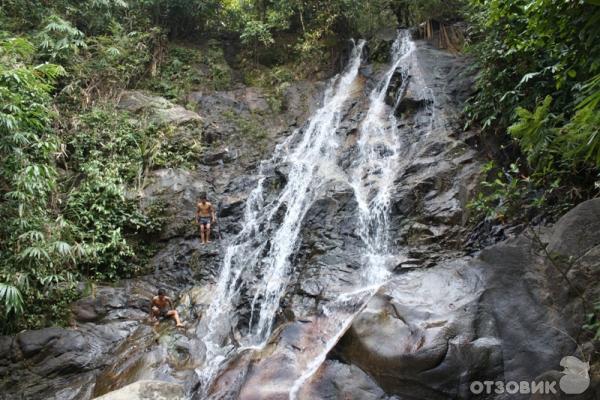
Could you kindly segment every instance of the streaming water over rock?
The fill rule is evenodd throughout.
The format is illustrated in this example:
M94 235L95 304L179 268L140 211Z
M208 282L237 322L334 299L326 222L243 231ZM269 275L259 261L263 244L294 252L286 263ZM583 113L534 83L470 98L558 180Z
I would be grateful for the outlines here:
M328 187L342 182L352 188L357 206L356 230L365 247L360 268L352 282L337 289L333 299L323 306L321 314L311 317L309 325L296 326L302 333L303 341L312 346L302 346L302 351L290 351L279 345L271 346L271 356L262 358L254 370L270 372L269 364L285 354L289 370L290 387L289 398L294 399L303 385L320 366L354 319L388 277L396 257L389 250L388 224L391 194L396 176L401 169L402 139L399 135L395 113L407 90L411 57L414 46L407 31L401 31L392 45L390 64L368 96L368 106L359 127L355 154L348 168L340 167L342 136L338 131L353 93L360 89L356 82L364 42L355 45L347 70L326 92L323 105L310 120L306 129L298 132L302 137L291 136L278 148L274 159L264 163L262 169L288 167L284 187L275 199L265 199L263 189L266 181L261 177L246 206L244 230L227 250L217 289L218 296L209 309L207 316L207 366L200 372L205 388L209 386L221 363L232 354L223 353L233 349L233 344L221 341L230 331L223 329L223 319L232 322L233 301L237 300L244 285L253 294L248 332L240 340L241 350L260 351L266 346L282 296L288 282L289 257L293 255L304 216L312 204ZM259 373L249 377L241 391L241 397L253 397L247 391L253 391L270 378ZM390 105L386 101L393 77L398 85ZM244 269L252 269L257 279L245 281ZM263 391L259 397L274 395Z
M271 332L275 315L288 280L289 259L295 248L303 217L332 173L330 163L339 145L339 137L335 135L343 116L343 107L356 88L355 81L361 61L364 40L354 45L347 70L332 81L324 96L323 105L310 120L307 127L297 134L291 136L277 148L273 158L263 163L258 184L247 201L242 231L227 248L214 299L205 317L206 323L198 326L198 334L203 336L207 345L207 365L201 372L202 380L206 386L234 344L227 343L231 331L238 322L233 314L240 295L252 295L252 310L247 330L240 341L243 347L263 347ZM264 169L289 168L284 186L277 198L264 198L263 187L269 183L264 176Z
M390 275L389 260L395 259L389 248L389 209L394 180L402 165L399 161L402 141L398 134L395 112L407 88L409 72L409 62L414 46L408 31L400 31L391 48L391 64L369 96L369 105L364 119L359 128L357 145L358 154L349 172L349 182L354 191L358 210L358 232L366 248L362 261L361 276L356 289L340 294L337 299L324 307L324 314L335 333L321 332L330 339L319 350L307 367L305 372L295 381L290 392L290 399L295 399L302 385L312 376L325 360L328 354L348 328L351 322L373 294L377 291ZM400 78L401 82L391 106L386 104L385 98L389 91L392 78L396 73ZM354 312L339 309L341 304L352 303Z
M386 265L389 255L389 232L388 228L391 194L396 176L402 168L400 161L402 138L399 137L395 112L406 91L408 80L408 63L415 44L410 40L408 31L401 31L392 46L390 66L369 96L370 103L364 121L360 124L358 142L358 154L349 173L349 181L354 191L358 207L360 236L366 246L366 254L364 255L361 284L366 286L381 284L389 274ZM386 104L385 99L388 94L393 75L399 76L400 84L395 93L391 106Z

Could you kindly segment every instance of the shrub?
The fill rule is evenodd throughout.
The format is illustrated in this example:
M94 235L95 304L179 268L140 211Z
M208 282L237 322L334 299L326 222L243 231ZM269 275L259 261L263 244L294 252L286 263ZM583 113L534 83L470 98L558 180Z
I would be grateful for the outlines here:
M600 44L596 39L600 31L600 7L589 2L577 3L554 0L522 0L511 2L494 0L478 1L474 0L470 2L472 52L480 70L476 83L477 91L470 101L466 111L472 123L479 124L483 135L499 135L505 144L513 141L515 151L507 155L508 164L524 156L526 163L520 164L519 169L536 191L544 193L545 203L551 208L550 213L594 195L597 190L600 162L600 109L600 79L599 70ZM504 173L501 180L494 176L483 187L497 194L496 203L512 197L500 184L511 187L512 182ZM527 209L539 204L540 197L516 192L511 200L517 208ZM481 200L490 196L483 193Z

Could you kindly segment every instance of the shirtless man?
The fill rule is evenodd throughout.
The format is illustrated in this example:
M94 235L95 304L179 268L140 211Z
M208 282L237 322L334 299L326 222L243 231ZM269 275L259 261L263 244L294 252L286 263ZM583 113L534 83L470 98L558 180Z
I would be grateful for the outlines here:
M185 326L181 322L178 313L174 308L172 302L170 298L166 296L166 291L162 288L158 290L158 295L153 297L151 302L150 319L152 320L156 320L155 324L159 323L158 317L165 318L174 318L177 327L181 327Z
M206 193L201 193L200 200L197 204L196 219L200 227L200 238L202 243L210 243L210 237L211 221L213 224L216 220L215 210L212 204L208 202Z

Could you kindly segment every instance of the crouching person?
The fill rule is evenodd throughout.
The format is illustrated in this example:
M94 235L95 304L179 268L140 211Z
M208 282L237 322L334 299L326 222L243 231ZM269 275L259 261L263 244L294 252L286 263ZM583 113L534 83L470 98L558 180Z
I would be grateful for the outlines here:
M184 326L180 320L178 313L174 308L171 299L167 297L164 289L158 289L158 295L153 297L151 302L150 319L153 320L157 325L160 321L160 319L171 318L175 320L177 327L182 327Z

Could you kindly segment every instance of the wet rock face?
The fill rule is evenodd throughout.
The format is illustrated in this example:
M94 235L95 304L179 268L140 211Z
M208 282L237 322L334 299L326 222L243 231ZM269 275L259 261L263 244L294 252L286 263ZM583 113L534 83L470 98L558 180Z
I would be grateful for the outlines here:
M357 366L345 364L334 360L327 360L319 371L314 384L306 387L299 393L298 397L304 399L342 399L383 400L388 398L384 391L367 375Z
M297 398L375 398L392 394L397 387L410 387L402 394L407 396L416 391L425 396L432 394L442 398L440 391L456 392L456 380L465 374L460 356L476 360L468 368L494 373L501 369L496 340L476 340L476 320L473 314L480 291L477 276L470 279L456 279L454 268L465 272L468 267L464 262L447 266L428 273L421 271L408 272L462 254L459 246L468 215L466 207L476 183L479 166L477 154L452 136L458 125L439 109L454 106L445 91L443 70L434 75L421 76L433 90L433 97L442 99L437 105L429 101L417 102L397 119L398 133L402 141L397 178L392 184L390 204L391 245L397 249L398 257L388 265L398 275L367 306L355 319L349 331L330 356L338 360L335 368L328 362L299 390ZM338 296L363 280L362 271L367 261L361 232L368 228L360 224L358 206L349 177L355 171L358 152L357 136L369 103L365 95L349 102L338 133L341 145L338 162L329 172L326 183L303 220L299 248L292 261L293 268L289 287L281 303L276 323L280 328L273 335L268 349L254 359L235 362L216 380L215 387L232 389L225 382L245 371L243 380L235 391L242 398L287 398L291 388L306 368L344 329L345 318L351 318L361 305L360 297L338 302ZM367 388L366 393L334 389L337 382L343 382L350 373L360 382L365 373L374 379L361 382ZM413 382L421 371L430 370L428 378L437 382L435 387ZM419 291L423 292L422 303L413 310L403 301ZM378 72L371 71L361 84L367 93L374 87ZM424 93L419 79L414 78L406 89L410 96ZM382 158L390 155L383 142L380 147L373 147ZM455 61L449 57L433 53L446 67ZM368 179L377 180L382 171L370 171ZM448 352L458 354L451 361L441 363ZM451 284L451 290L439 291L437 285ZM286 176L284 165L275 175ZM348 371L347 364L354 365L353 371ZM414 283L425 279L422 286ZM490 366L488 359L496 357Z
M73 398L91 398L91 392L94 379L94 370L110 362L107 353L111 345L124 339L131 331L134 324L130 321L110 323L94 331L75 331L58 328L49 328L21 333L14 338L4 338L0 343L1 354L10 356L0 364L0 377L2 384L2 391L0 398L23 398L27 399L46 398L50 399Z
M478 374L485 376L501 373L502 365L499 341L494 338L478 339L476 315L479 298L483 289L480 273L471 270L466 262L455 262L429 269L409 271L394 279L379 291L355 320L347 333L337 346L336 352L342 360L358 366L372 377L388 394L405 395L421 399L443 399L463 396L468 387L461 387L460 382Z
M340 187L338 191L332 192L327 197L315 202L305 219L305 227L302 245L296 262L300 266L296 289L290 292L289 303L291 312L298 318L315 313L321 303L325 303L339 292L341 287L357 279L357 272L360 268L361 249L361 242L355 231L357 219L356 210L357 204L349 187Z
M469 398L469 383L476 380L553 381L561 378L561 360L566 356L583 357L571 337L586 338L579 333L585 320L584 309L577 291L590 298L596 298L600 290L597 284L600 273L600 240L596 230L588 229L600 223L600 198L580 204L559 220L550 233L548 243L539 242L537 234L523 235L484 250L478 256L441 264L429 269L407 272L386 285L355 320L347 333L337 346L335 354L347 363L358 366L372 377L387 393L417 399ZM594 399L597 393L598 379L591 375L592 388L581 395L580 399ZM559 260L566 256L581 260L573 265ZM550 260L541 246L552 250L556 258ZM572 288L556 268L567 271ZM580 341L581 348L592 349L593 343ZM572 246L563 246L571 241Z

